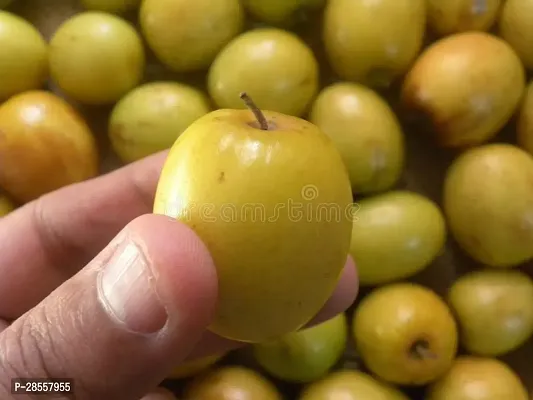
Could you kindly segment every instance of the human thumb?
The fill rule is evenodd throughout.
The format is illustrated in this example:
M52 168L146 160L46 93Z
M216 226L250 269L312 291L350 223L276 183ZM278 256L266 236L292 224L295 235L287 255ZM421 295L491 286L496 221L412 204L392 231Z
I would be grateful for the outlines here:
M70 378L74 394L65 397L88 400L137 400L156 387L173 367L187 356L198 342L213 316L217 295L216 271L208 251L194 232L184 225L165 216L147 215L134 220L91 262L76 275L58 288L38 305L10 325L0 336L0 399L21 399L25 397L11 394L12 378Z

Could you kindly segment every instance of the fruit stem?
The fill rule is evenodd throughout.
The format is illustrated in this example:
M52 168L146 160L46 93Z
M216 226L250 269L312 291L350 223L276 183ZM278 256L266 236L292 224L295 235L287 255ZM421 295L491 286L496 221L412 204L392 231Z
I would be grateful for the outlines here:
M267 121L263 113L262 112L253 101L249 95L245 92L240 93L240 97L244 102L247 107L252 111L259 124L260 128L263 130L269 130L269 126Z
M438 357L430 350L429 345L426 340L421 340L414 343L410 351L412 356L418 359L435 359Z

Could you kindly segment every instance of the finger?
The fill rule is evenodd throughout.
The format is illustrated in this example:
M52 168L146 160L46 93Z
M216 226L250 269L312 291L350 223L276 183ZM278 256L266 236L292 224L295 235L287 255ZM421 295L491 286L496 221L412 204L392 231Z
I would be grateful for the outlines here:
M128 222L141 215L152 212L153 199L158 179L167 152L148 158L98 178L63 188L24 206L2 219L0 225L0 294L2 300L0 304L0 316L9 320L16 318L37 304L53 290L74 274L107 244Z
M141 400L177 400L177 398L173 393L166 389L162 388L158 388L157 390L143 397Z
M358 294L359 287L357 271L352 258L349 257L341 275L339 282L333 294L324 306L319 312L316 317L312 319L306 327L311 327L328 320L338 314L347 310L354 302ZM187 359L187 361L225 352L244 346L245 344L226 339L216 335L207 330L202 337L202 339Z
M58 288L34 308L17 320L0 335L0 386L9 387L11 378L19 376L36 377L66 377L74 380L75 398L90 400L122 400L140 399L158 385L175 365L189 354L212 319L217 295L217 280L215 268L206 248L191 229L180 223L164 216L146 215L133 221L85 268Z

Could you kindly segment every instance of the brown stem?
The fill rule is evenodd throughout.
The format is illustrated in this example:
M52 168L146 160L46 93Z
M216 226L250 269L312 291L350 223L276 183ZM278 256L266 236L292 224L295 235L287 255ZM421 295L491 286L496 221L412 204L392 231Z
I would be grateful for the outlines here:
M244 102L247 107L252 111L259 124L260 128L263 130L268 130L269 126L267 121L263 113L262 112L256 105L251 98L246 92L241 92L240 97Z
M411 346L410 351L411 356L413 357L421 360L426 359L436 359L437 355L430 350L430 347L428 342L424 340L421 340L417 341Z

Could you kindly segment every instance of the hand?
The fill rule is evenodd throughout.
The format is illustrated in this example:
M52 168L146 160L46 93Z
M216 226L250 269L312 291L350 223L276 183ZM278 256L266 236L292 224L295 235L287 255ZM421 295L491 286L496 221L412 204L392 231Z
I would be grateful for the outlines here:
M240 345L205 331L213 316L217 295L216 271L206 247L188 226L166 217L151 214L155 189L165 154L158 154L101 177L61 189L24 206L0 220L0 316L4 330L0 334L0 399L24 399L11 394L11 379L17 377L74 378L76 399L115 400L160 399L167 398L169 394L151 392L181 361L235 348ZM313 322L319 322L345 310L354 300L357 290L356 272L352 261L348 261L336 292Z

